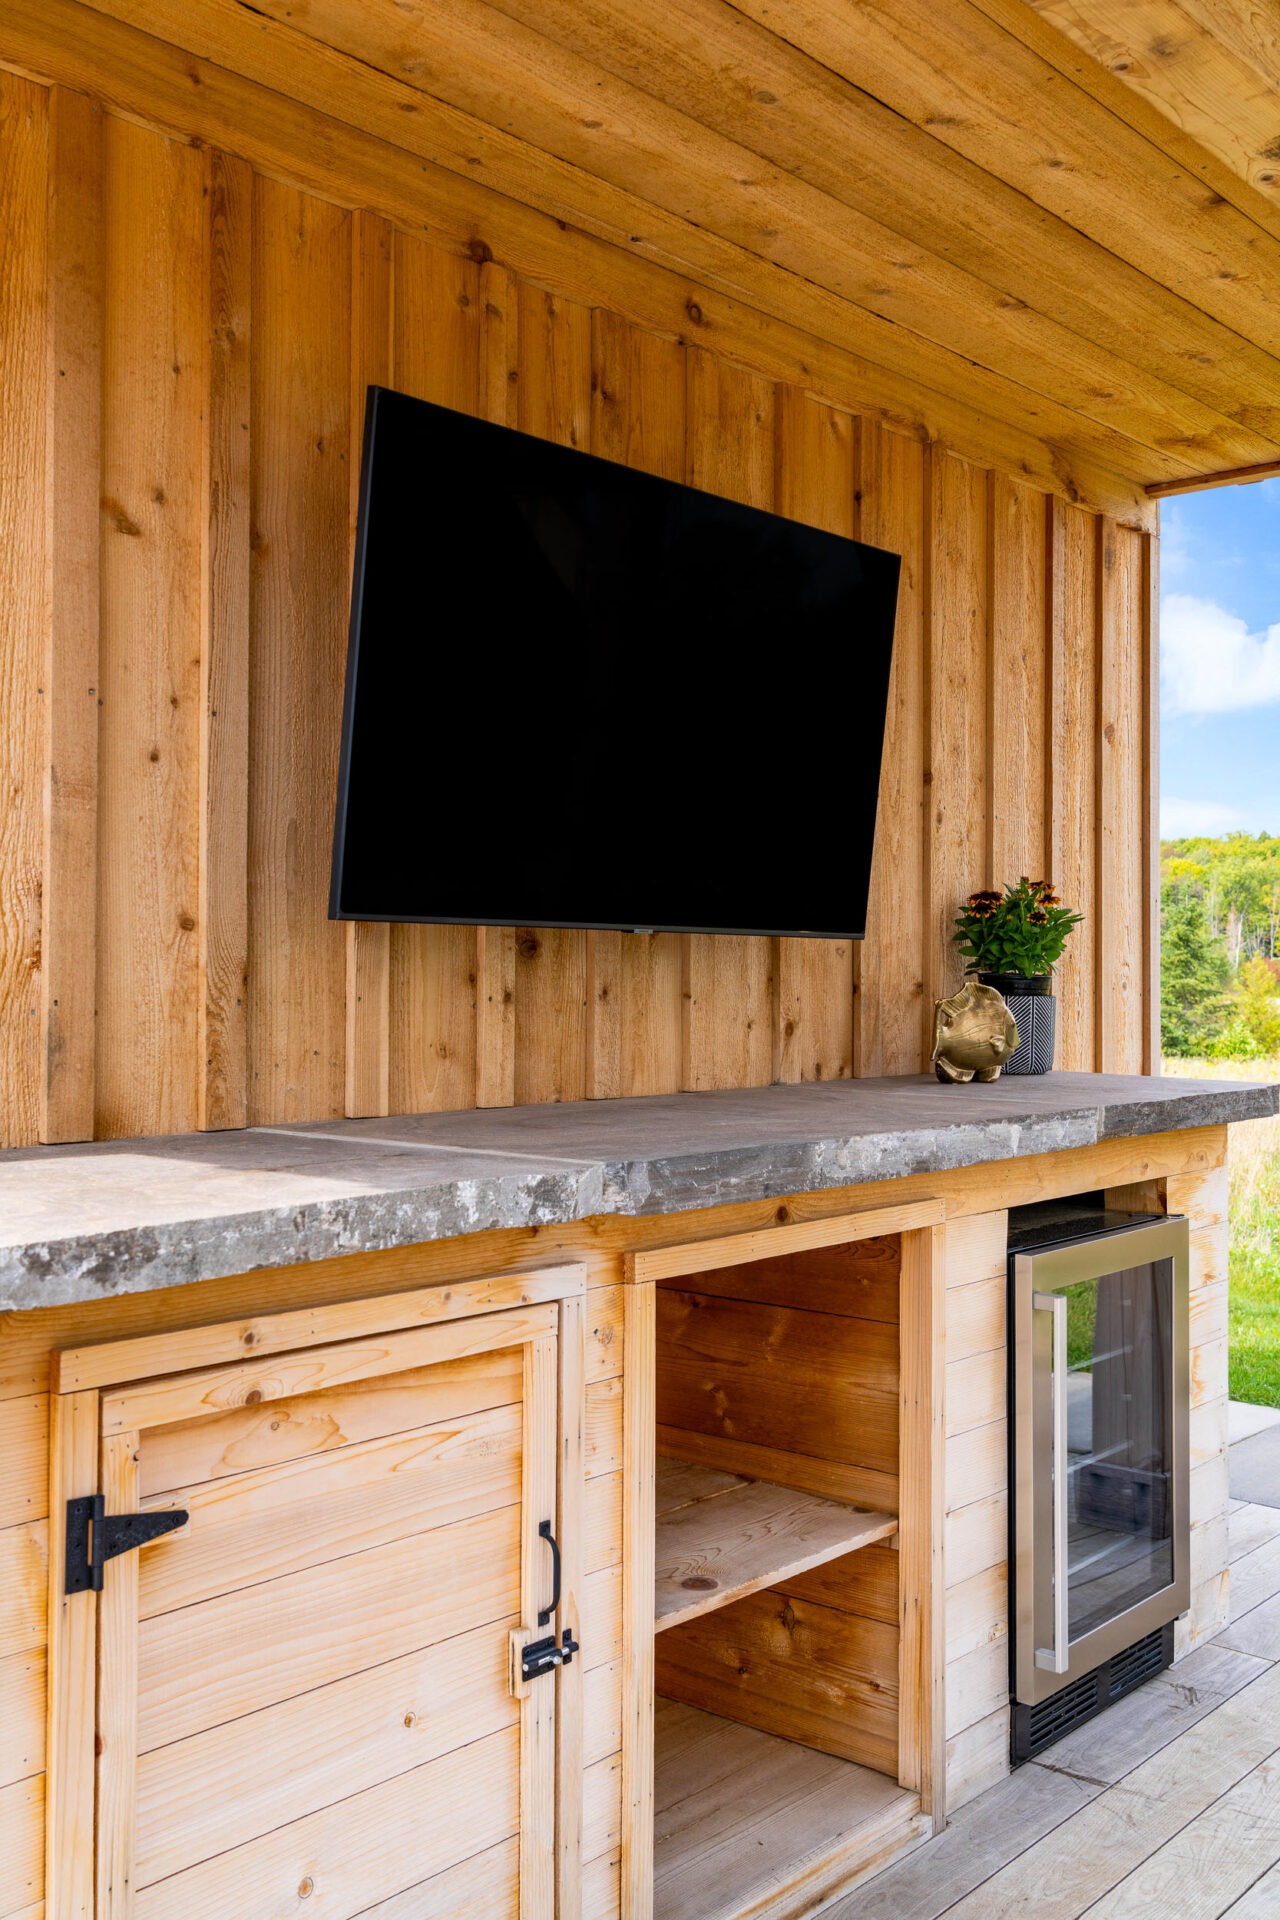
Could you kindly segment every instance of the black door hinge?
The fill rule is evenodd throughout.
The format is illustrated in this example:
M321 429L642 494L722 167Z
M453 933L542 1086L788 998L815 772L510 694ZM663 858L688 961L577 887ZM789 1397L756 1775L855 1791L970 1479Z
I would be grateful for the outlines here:
M554 1634L525 1646L521 1654L521 1679L527 1681L571 1663L575 1654L580 1651L580 1644L573 1637L571 1630L565 1628L559 1646Z
M85 1591L102 1591L105 1561L136 1549L184 1525L190 1516L184 1509L107 1516L103 1494L68 1499L66 1513L66 1564L65 1591L68 1595Z

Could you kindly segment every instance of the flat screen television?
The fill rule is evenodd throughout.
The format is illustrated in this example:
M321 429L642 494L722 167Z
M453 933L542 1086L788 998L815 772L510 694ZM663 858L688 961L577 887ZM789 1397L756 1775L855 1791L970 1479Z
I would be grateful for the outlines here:
M860 937L864 934L899 571L897 555L384 389L371 388L367 405L331 894L332 917L376 921Z

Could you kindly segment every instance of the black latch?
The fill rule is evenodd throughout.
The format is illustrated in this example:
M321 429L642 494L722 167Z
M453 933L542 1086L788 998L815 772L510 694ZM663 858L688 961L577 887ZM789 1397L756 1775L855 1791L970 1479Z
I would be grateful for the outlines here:
M575 1641L570 1630L566 1628L562 1636L562 1644L558 1645L554 1634L523 1647L521 1655L521 1679L527 1681L571 1663L575 1654L580 1651L580 1643Z
M186 1524L190 1515L184 1509L107 1516L103 1494L68 1499L66 1515L66 1594L102 1590L105 1561L138 1548Z

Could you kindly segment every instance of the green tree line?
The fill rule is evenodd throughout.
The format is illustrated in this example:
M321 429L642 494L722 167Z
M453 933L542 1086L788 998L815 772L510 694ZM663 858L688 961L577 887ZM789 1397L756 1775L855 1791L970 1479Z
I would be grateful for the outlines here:
M1163 1048L1168 1055L1231 1058L1273 1057L1280 1052L1280 838L1262 835L1233 834L1220 837L1164 841L1161 850L1162 941L1161 946L1161 1009Z

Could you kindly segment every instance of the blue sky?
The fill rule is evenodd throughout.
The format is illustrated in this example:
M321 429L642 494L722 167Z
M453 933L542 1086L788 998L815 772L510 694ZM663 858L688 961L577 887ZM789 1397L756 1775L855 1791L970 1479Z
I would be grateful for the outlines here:
M1166 837L1245 830L1280 835L1280 478L1258 484L1183 496L1164 502L1161 513L1161 767L1162 831Z

